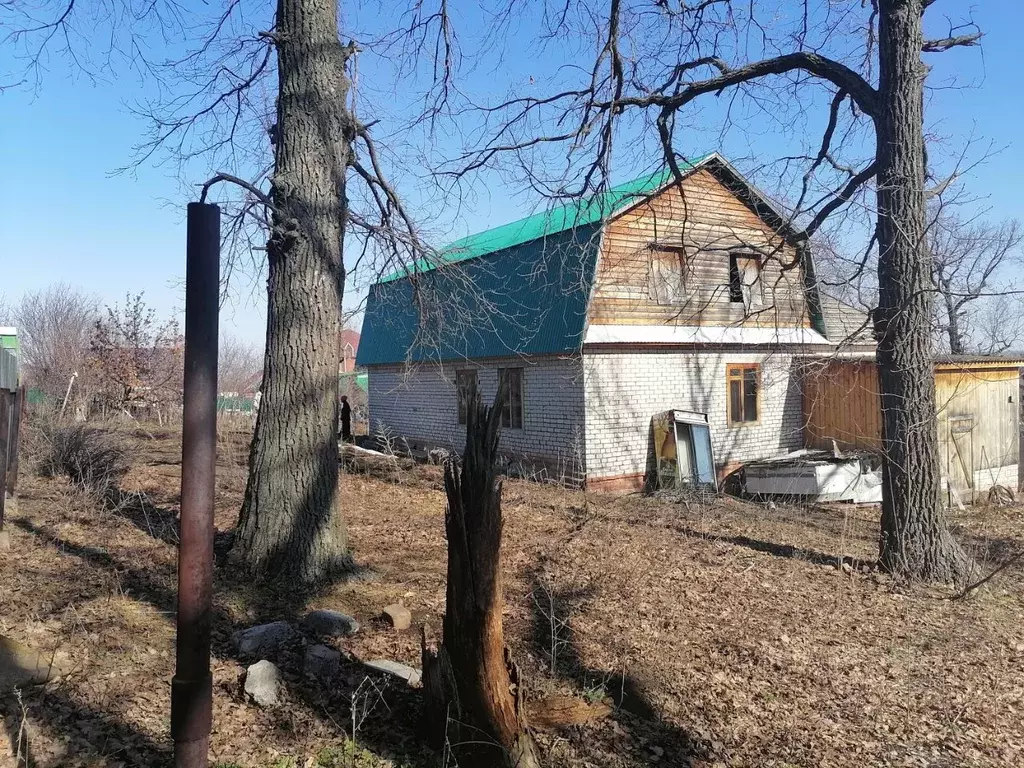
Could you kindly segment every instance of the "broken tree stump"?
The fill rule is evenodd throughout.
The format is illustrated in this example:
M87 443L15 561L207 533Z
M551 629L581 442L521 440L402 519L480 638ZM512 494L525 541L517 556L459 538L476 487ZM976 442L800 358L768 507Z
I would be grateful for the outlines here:
M436 748L451 750L461 768L539 768L538 748L527 728L522 682L503 639L500 548L503 523L500 509L501 485L496 466L500 428L500 404L505 388L501 385L492 408L483 407L477 394L468 409L466 446L461 469L453 458L444 463L447 506L445 522L448 542L447 594L441 646L431 647L424 629L422 640L422 659L426 727Z

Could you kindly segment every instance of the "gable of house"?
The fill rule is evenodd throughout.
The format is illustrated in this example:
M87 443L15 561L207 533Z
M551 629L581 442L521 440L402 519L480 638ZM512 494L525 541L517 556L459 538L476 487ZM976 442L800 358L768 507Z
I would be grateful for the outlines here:
M779 222L769 222L750 197L744 197L729 178L725 165L709 164L687 175L681 185L672 185L611 219L606 225L589 312L591 325L655 325L788 328L812 328L812 319L807 300L803 268L791 233L780 229Z

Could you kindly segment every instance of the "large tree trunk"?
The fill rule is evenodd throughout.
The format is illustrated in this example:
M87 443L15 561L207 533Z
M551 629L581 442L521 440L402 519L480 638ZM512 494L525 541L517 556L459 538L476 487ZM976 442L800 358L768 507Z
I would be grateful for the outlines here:
M921 0L879 0L879 114L877 118L879 301L876 322L883 420L883 441L886 457L880 545L880 565L903 579L947 582L964 578L969 560L947 530L941 505L932 341L930 333L932 314L931 257L923 241L925 225L923 110L923 85L926 72L920 54L922 45Z
M349 84L344 71L348 52L339 42L336 0L278 0L276 32L279 78L276 126L272 132L276 155L271 195L275 208L267 251L269 264L267 338L262 397L250 454L250 472L236 540L238 555L253 578L289 579L304 584L319 582L347 563L345 526L337 504L339 457L337 440L338 402L339 331L345 274L342 258L346 169L351 152L352 128L345 102Z
M500 510L501 486L496 467L501 408L482 408L478 395L468 412L466 448L461 470L452 462L446 463L448 566L446 603L442 646L435 651L423 640L423 674L427 727L437 746L449 747L462 768L535 768L540 765L535 742L526 727L521 680L503 640L500 548L503 523Z

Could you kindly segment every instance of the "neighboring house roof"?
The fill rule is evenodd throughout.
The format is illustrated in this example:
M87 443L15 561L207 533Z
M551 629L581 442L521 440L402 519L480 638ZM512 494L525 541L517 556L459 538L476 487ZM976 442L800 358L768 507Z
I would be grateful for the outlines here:
M263 372L259 371L255 372L245 379L241 392L243 394L253 394L261 389L262 386Z
M440 250L438 254L385 277L370 288L363 323L363 333L356 363L360 366L432 360L466 359L578 351L583 345L589 296L600 245L601 232L604 222L651 197L674 182L672 170L666 169L616 187L590 199L561 206L461 239ZM802 235L775 206L716 152L680 166L686 173L705 168L769 224L790 239ZM826 341L815 333L816 341Z
M352 329L345 328L340 331L339 336L340 346L343 351L346 345L352 346L353 353L357 353L361 337L359 332Z
M868 312L834 297L819 291L819 309L823 320L825 333L829 341L836 343L873 343L873 332L871 320Z

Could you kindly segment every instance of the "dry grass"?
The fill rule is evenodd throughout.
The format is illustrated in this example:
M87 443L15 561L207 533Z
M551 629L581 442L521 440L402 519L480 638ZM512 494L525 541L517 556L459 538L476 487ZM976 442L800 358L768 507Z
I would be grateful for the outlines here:
M709 505L582 493L510 480L506 485L506 636L536 696L556 693L615 700L612 719L539 736L551 766L1003 766L1024 764L1024 626L1023 575L1019 560L971 600L951 601L947 591L921 589L905 595L870 568L877 532L874 510L840 506L771 508L725 499ZM146 518L115 510L98 516L88 500L58 479L26 478L19 510L9 525L15 544L0 562L0 633L61 655L76 671L62 683L24 692L26 741L38 766L152 766L168 764L168 683L172 670L175 548L162 532L175 525L180 449L172 432L140 439L145 449L122 486L146 497ZM365 573L310 599L308 604L351 612L365 629L338 645L359 658L388 658L418 664L418 635L392 632L373 620L384 606L399 599L412 609L415 621L439 629L444 598L443 500L438 468L419 467L394 479L363 475L345 476L342 490L354 555ZM285 588L258 593L218 569L215 627L215 759L247 767L315 763L326 747L343 751L353 701L365 676L355 663L345 664L338 686L323 691L294 674L299 648L289 649L280 660L289 676L288 705L270 713L244 703L237 685L243 666L231 656L229 634L236 627L299 613L303 607ZM414 731L418 695L392 688L358 733L360 743L398 765L429 765ZM959 532L991 569L1024 548L1024 525L1019 508L972 509L955 520ZM232 528L244 487L246 447L242 433L221 442L217 508L218 531ZM23 713L12 696L1 703L6 725L17 734Z

